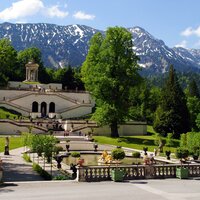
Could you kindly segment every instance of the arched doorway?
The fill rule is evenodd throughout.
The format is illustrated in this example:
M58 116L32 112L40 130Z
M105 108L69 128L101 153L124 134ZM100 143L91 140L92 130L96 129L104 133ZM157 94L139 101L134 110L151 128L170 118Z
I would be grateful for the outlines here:
M49 113L55 113L55 103L53 102L52 101L49 105Z
M32 112L38 112L38 102L34 101L32 104Z
M46 102L42 102L41 105L41 117L46 117L47 111L47 106Z

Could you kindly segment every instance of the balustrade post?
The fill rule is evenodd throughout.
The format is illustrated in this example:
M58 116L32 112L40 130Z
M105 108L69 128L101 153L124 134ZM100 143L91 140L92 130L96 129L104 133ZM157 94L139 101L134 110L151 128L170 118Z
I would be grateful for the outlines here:
M81 182L85 182L86 181L84 173L84 168L79 166L77 166L77 176L76 181Z

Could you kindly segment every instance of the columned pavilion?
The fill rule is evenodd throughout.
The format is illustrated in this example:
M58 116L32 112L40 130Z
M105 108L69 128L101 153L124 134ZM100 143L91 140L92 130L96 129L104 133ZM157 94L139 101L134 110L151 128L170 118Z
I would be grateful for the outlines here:
M26 68L26 80L24 81L34 82L38 82L38 69L39 65L33 61L28 62L25 66Z

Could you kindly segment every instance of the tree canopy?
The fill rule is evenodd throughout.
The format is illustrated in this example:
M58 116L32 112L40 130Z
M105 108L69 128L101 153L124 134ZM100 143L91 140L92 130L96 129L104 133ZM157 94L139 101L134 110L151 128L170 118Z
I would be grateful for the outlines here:
M100 33L94 35L90 42L90 46L88 54L84 63L81 69L82 79L85 84L86 89L90 91L95 100L97 107L93 117L98 122L103 125L110 125L111 129L111 136L118 137L118 124L125 121L129 118L129 110L131 106L129 99L130 93L131 88L139 84L141 78L138 73L139 68L137 62L139 59L133 51L132 35L124 28L118 27L108 28L105 36Z
M8 77L12 77L11 78L15 77L15 73L17 57L17 52L13 47L8 39L5 38L0 40L0 81L1 79L0 84L2 85L6 85L7 81L8 81Z

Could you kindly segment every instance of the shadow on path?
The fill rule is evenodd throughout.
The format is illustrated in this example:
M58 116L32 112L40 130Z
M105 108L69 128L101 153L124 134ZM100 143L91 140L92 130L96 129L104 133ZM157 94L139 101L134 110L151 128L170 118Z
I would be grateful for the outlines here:
M12 150L10 151L10 155L6 155L6 156L2 154L0 156L2 157L3 163L3 181L4 183L8 182L23 181L40 181L45 180L39 176L32 168L32 163L28 163L23 160L22 156L23 148L19 148L19 149Z

